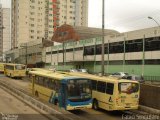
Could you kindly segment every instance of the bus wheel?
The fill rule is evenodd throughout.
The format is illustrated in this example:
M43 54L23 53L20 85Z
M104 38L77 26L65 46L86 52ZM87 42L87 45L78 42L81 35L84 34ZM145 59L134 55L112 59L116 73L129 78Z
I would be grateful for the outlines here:
M35 93L36 98L37 97L39 97L39 95L37 91Z
M58 105L58 100L56 98L54 101L54 105Z
M97 100L93 100L93 103L92 108L96 110L98 110L99 106L98 108L98 104Z
M12 74L10 72L10 78L12 78Z

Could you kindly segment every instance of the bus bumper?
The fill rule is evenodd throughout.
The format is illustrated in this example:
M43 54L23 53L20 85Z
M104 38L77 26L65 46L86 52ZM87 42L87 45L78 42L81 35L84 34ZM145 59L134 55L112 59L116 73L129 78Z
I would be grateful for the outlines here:
M88 104L90 105L77 106L72 106L70 105L66 106L66 110L72 110L85 109L92 108L92 104Z
M116 110L131 110L138 109L138 105L133 106L128 107L120 106L116 107Z

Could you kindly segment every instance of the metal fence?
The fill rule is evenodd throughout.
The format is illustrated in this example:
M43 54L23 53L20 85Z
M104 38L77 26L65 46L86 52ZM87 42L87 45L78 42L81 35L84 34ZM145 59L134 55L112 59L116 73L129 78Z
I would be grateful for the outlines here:
M147 81L153 81L160 82L160 76L144 76L144 80Z

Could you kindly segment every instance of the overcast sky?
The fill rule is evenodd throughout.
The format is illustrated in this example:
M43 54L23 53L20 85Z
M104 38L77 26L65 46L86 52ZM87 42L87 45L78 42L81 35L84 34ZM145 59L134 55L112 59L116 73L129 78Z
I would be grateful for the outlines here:
M133 30L146 28L150 27L157 26L157 25L154 21L147 18L149 16L153 17L156 21L160 23L160 0L105 0L105 28L108 29L112 29L117 30L121 32L124 32ZM102 0L89 0L89 26L92 27L101 27L102 16ZM10 7L10 1L12 0L1 0L3 7Z

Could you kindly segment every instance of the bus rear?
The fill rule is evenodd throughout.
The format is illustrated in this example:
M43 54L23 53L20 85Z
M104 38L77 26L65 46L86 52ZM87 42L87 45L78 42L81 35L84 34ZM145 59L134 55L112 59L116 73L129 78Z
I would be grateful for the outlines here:
M119 81L118 83L118 87L117 92L115 92L116 94L115 99L116 97L115 102L115 108L118 110L125 110L134 109L138 109L139 99L139 89L140 91L139 83L137 82L127 81L123 82L125 81Z
M8 63L10 64L5 64L4 71L5 75L11 77L22 77L26 76L26 66L22 64L12 64Z
M15 64L14 75L16 77L22 77L26 76L26 66L25 65L17 64L16 66Z
M79 109L92 108L92 103L91 88L91 81L87 79L82 78L80 79L81 78L78 78L74 79L70 79L68 80L65 88L67 89L63 91L66 93L66 110L72 110Z
M4 71L4 63L0 63L0 73L3 73Z

